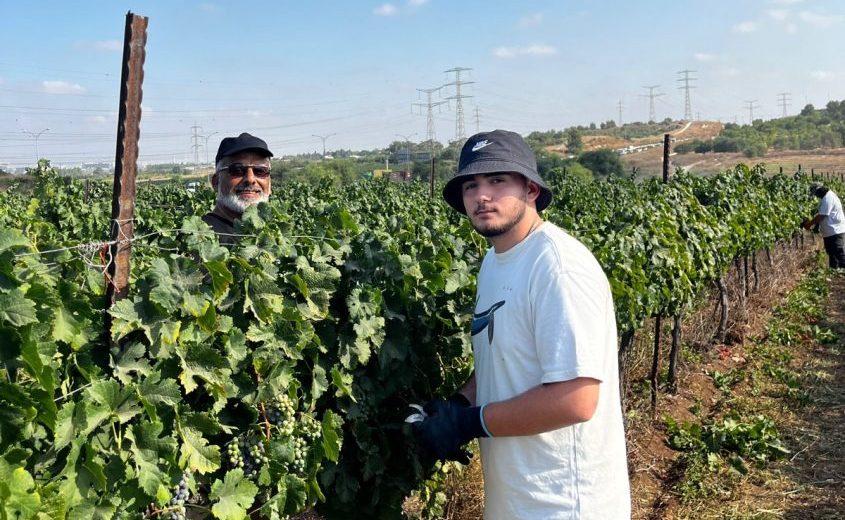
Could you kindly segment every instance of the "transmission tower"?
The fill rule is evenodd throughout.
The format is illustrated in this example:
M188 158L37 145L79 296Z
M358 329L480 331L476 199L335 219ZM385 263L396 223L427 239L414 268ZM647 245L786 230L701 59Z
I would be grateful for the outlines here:
M427 109L427 139L429 142L430 151L433 157L433 148L435 140L435 129L433 108L449 102L445 100L436 102L432 101L432 94L439 91L442 87L435 87L437 88L423 89L417 89L418 91L427 94L427 103L414 103L413 106L418 106L421 110L424 105Z
M476 133L480 133L480 121L479 108L477 107L474 109L475 115L476 129Z
M470 68L457 67L443 72L447 73L455 72L455 81L443 85L443 87L451 86L455 85L455 95L447 98L456 100L456 139L461 145L465 139L464 122L464 117L462 99L473 97L460 94L462 85L472 84L473 82L461 81L461 72L473 70Z
M621 127L622 125L622 120L623 102L620 98L617 104L619 118L618 119L618 126Z
M316 137L322 140L322 158L325 159L326 157L326 149L325 144L327 139L330 137L337 135L336 133L331 133L333 134L323 135L312 134L313 137Z
M195 165L199 164L199 160L198 149L203 146L200 141L203 137L199 132L203 129L195 123L191 128L192 130L192 143L191 147L194 153L194 163Z
M677 72L679 75L683 75L683 77L676 80L685 84L677 88L685 91L685 107L684 118L687 122L692 120L692 113L690 97L690 89L696 88L690 85L691 80L696 82L697 78L690 77L690 74L696 72L692 70L685 70Z
M779 93L779 104L782 108L782 116L787 118L787 107L791 102L791 93Z
M641 95L641 97L649 97L649 122L655 122L655 109L654 98L662 96L666 94L662 93L655 94L654 90L660 87L660 85L654 85L650 86L645 86L641 87L649 90L649 94L645 95Z
M749 111L749 124L753 125L754 117L754 108L758 108L759 108L759 104L755 107L755 103L757 103L757 100L748 100L750 101L745 101L746 107Z

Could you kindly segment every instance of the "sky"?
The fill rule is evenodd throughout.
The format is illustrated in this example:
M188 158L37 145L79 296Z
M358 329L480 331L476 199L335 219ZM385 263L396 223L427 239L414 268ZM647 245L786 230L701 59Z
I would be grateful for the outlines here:
M788 115L797 113L808 103L820 106L845 98L845 2L838 0L659 0L635 2L618 0L418 0L206 1L40 0L24 2L0 0L0 165L31 166L39 155L60 166L114 161L125 18L128 11L149 18L145 59L139 163L212 161L221 138L246 131L265 139L276 156L327 150L373 150L387 147L392 141L425 141L428 137L428 97L421 90L442 88L432 93L435 138L442 143L456 139L458 106L464 113L464 135L500 127L524 134L612 120L625 122L649 120L648 86L655 86L655 119L684 118L685 101L681 71L691 69L690 100L693 119L748 123L751 105L755 119L780 117L784 98ZM457 99L455 68L460 69L461 99Z

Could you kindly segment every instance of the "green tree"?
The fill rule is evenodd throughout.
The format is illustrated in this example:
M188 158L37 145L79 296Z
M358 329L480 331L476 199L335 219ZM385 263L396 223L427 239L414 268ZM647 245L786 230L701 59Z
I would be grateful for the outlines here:
M595 176L614 177L624 177L624 167L618 154L612 150L608 149L597 150L585 152L579 156L578 161L581 165L590 170Z
M583 144L582 133L578 129L574 128L568 128L565 133L565 142L568 153L575 154L580 153L583 148Z

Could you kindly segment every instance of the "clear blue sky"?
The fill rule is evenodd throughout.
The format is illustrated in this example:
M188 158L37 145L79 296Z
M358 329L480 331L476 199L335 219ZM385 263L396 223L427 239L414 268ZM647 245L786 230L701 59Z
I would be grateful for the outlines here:
M683 118L685 105L677 71L695 69L691 101L694 118L748 122L746 101L755 100L754 117L779 117L778 93L791 93L788 113L796 113L808 102L822 107L829 99L845 99L845 3L834 0L753 0L669 1L573 0L479 1L473 0L315 1L146 1L94 0L79 2L46 0L0 3L0 164L31 165L35 157L35 134L48 127L37 140L38 154L62 165L114 159L122 42L126 11L149 17L140 148L140 162L193 162L191 127L197 125L212 158L221 137L249 131L266 139L277 156L321 150L323 141L313 135L328 135L326 149L381 149L402 135L419 142L427 138L426 112L412 105L426 100L415 89L431 88L455 81L445 70L466 66L463 106L467 136L479 129L506 128L522 133L618 119L618 101L623 101L622 122L648 120L648 101L643 85L659 85L655 118ZM441 143L455 138L455 100L435 109L436 137ZM445 88L435 101L455 95L455 88Z

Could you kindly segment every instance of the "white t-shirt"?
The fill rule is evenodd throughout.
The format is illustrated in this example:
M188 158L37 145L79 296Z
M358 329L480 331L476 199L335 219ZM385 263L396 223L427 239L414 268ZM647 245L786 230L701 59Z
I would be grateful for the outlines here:
M606 277L592 254L581 243L551 223L544 223L523 241L500 255L491 248L485 256L478 276L476 309L472 328L478 405L509 399L540 384L586 377L601 381L597 411L589 421L542 434L528 436L481 438L480 443L485 485L485 520L525 520L576 519L617 520L630 518L630 496L624 431L619 393L616 326L611 291Z
M845 218L843 215L843 208L840 199L833 191L829 190L821 200L819 206L818 213L827 216L819 224L819 229L823 237L827 237L840 234L845 232Z

